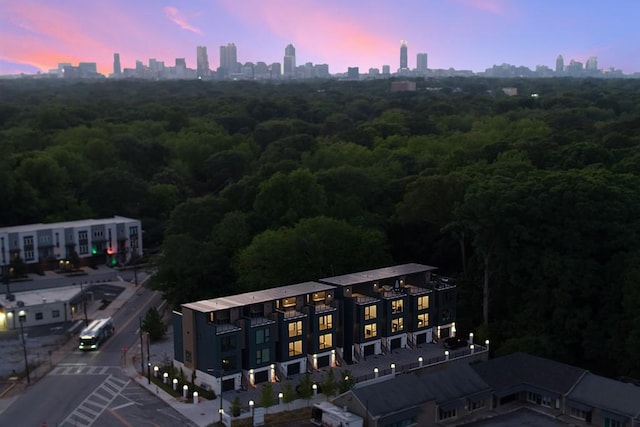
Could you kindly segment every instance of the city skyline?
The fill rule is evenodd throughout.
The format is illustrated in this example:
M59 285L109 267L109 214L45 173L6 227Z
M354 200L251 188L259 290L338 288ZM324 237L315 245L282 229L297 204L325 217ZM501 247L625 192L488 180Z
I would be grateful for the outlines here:
M261 61L284 63L284 48L290 44L296 48L296 63L328 64L331 73L345 73L350 66L364 70L389 65L393 73L400 67L399 47L401 40L407 40L409 69L416 69L416 54L428 53L429 68L483 71L497 64L507 63L534 69L538 64L554 68L556 58L560 53L568 63L571 59L585 63L591 56L597 57L600 69L616 68L626 73L640 71L640 33L634 29L640 14L640 4L632 0L614 0L610 2L567 0L559 3L548 0L516 3L508 0L452 0L441 2L407 0L400 4L373 4L363 1L312 0L291 3L281 0L236 2L229 0L209 1L195 0L169 5L147 0L135 2L113 1L108 4L67 0L52 5L42 0L26 0L0 4L0 74L48 72L60 63L96 62L99 73L109 75L113 70L113 53L119 53L122 68L134 67L137 60L147 63L150 57L171 64L178 58L185 58L188 67L196 68L197 46L207 47L210 69L220 67L218 49L232 43L237 47L237 59L240 63Z

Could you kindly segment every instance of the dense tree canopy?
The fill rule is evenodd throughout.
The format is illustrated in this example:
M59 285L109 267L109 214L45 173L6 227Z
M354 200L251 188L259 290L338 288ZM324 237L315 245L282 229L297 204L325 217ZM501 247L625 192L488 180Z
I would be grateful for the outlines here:
M391 92L389 79L357 82L332 80L263 84L255 82L159 82L125 81L81 82L21 79L0 81L0 226L127 214L143 219L145 247L152 250L157 273L152 283L176 307L183 302L304 281L403 262L424 262L459 280L458 330L491 339L496 353L522 350L563 360L606 374L640 377L640 87L636 80L447 78L416 81L416 92ZM505 96L503 87L517 87L519 96Z

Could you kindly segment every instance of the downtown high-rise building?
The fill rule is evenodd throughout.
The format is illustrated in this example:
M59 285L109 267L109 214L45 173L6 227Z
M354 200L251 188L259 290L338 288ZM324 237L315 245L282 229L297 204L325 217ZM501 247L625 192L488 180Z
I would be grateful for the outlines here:
M401 71L405 71L409 69L408 66L408 50L407 43L405 40L401 40L400 55L400 66L399 70Z
M122 70L120 60L120 54L118 53L114 53L113 73L114 76L120 76L122 72Z
M288 77L291 78L295 77L296 67L296 57L295 48L292 44L288 44L285 49L285 52L283 64L283 73L284 77Z
M206 46L197 46L197 68L196 72L197 74L197 78L206 78L210 76L210 70L208 57L207 50Z
M596 56L590 56L585 65L585 69L591 71L597 71L598 69L598 60Z
M564 59L562 55L558 55L557 59L556 57L556 61L555 72L558 73L562 73L564 70Z
M222 77L239 72L240 66L237 60L237 49L234 43L229 43L225 46L220 46L220 61L219 72Z
M428 70L428 54L426 53L418 53L416 57L416 70L420 73L426 73Z

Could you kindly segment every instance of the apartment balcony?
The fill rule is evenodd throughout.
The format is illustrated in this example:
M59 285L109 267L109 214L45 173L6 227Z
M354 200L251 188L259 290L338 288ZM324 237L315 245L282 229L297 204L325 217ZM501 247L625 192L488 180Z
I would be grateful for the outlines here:
M282 311L285 320L290 320L298 318L302 318L307 317L307 315L294 309L288 309L290 310L286 310Z
M353 298L357 299L356 300L356 304L361 305L365 305L379 302L381 300L379 299L371 296L360 294L353 294Z
M242 329L236 325L229 323L219 323L221 324L216 324L216 335L218 335L233 332L241 331Z
M273 320L265 317L253 317L251 318L250 319L250 327L254 327L271 324L277 323Z
M336 311L336 307L330 306L332 305L322 304L318 304L314 306L316 315L317 314L319 314Z

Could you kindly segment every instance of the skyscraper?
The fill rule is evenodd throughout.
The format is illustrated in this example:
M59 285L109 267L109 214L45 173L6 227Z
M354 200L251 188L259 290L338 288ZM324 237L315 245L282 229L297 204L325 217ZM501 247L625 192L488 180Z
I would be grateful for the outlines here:
M591 71L596 71L598 68L598 61L596 56L590 56L586 63L585 69Z
M401 40L400 55L400 70L403 71L408 70L408 50L407 43L405 40Z
M562 55L558 55L557 59L556 60L556 65L555 69L556 73L562 73L564 70L564 60Z
M236 47L234 43L229 43L225 46L220 46L220 68L222 72L222 76L238 72L240 67L237 61L237 51Z
M120 57L119 53L114 53L113 76L120 76L122 71L121 68Z
M288 44L285 49L285 54L283 64L283 73L285 77L289 77L291 78L295 76L296 66L295 48L292 44Z
M426 53L419 53L417 54L416 63L416 68L419 73L426 73L428 70L428 54Z
M208 57L207 50L206 46L197 46L197 78L204 78L209 77L210 73L209 62Z

